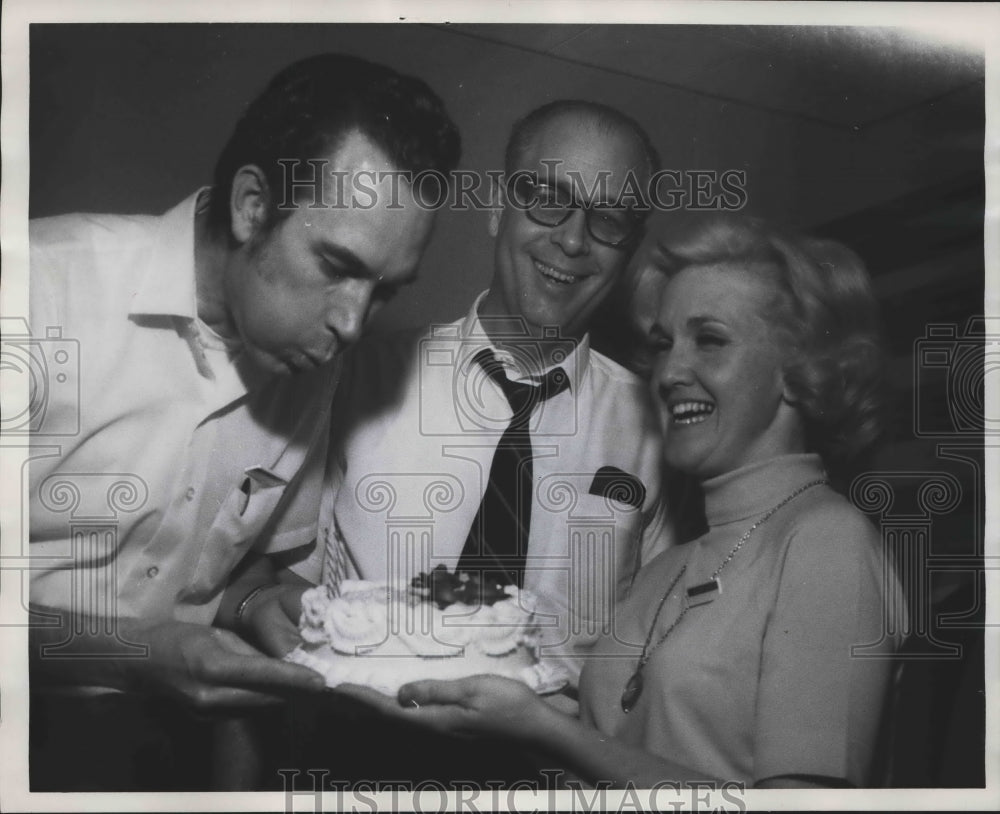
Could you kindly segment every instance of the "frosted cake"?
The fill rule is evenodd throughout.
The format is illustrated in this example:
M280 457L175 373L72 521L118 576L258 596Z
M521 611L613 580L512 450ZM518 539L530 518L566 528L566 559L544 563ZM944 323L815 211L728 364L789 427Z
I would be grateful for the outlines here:
M303 643L285 658L323 673L329 688L345 683L364 685L393 696L404 683L424 679L453 679L479 674L495 674L519 680L542 693L563 684L558 669L539 661L537 654L539 631L535 618L535 596L512 585L502 586L468 574L454 575L440 566L435 571L416 577L410 585L399 586L360 580L344 580L337 595L324 586L313 588L303 594L300 627Z

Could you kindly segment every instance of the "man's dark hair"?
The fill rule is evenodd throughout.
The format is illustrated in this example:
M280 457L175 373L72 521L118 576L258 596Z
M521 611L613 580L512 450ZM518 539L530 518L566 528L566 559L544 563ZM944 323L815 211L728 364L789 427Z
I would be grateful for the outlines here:
M606 130L619 129L632 134L641 147L646 158L648 171L651 176L660 169L660 158L648 134L637 121L615 108L595 102L576 99L564 99L551 102L533 110L515 122L511 130L505 153L505 172L509 175L523 168L518 165L531 143L546 124L566 115L575 115L590 119ZM556 160L560 156L545 156Z
M244 112L216 162L209 217L212 230L228 232L230 224L229 203L232 182L237 169L252 164L263 170L270 190L267 228L271 228L291 213L291 208L277 209L283 195L284 171L278 159L303 161L329 156L348 132L359 131L372 140L398 169L417 173L428 169L447 175L457 166L461 149L459 133L438 96L420 79L356 57L329 53L303 59L281 70Z

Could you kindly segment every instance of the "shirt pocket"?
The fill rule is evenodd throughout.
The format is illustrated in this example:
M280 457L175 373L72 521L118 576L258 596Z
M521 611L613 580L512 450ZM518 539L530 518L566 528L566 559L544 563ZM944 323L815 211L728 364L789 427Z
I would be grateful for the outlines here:
M537 548L532 560L542 571L535 578L556 596L565 598L568 623L582 627L577 633L587 635L600 635L608 632L614 604L622 583L629 578L642 525L642 514L639 508L609 494L592 494L594 472L570 475L562 473L545 476L538 484L532 519L532 546Z
M197 564L192 573L191 583L180 598L189 602L207 601L225 586L232 571L268 524L288 487L285 481L275 476L268 482L248 475L229 492L209 530Z
M589 529L595 534L601 529L622 529L631 538L640 526L642 519L641 507L646 490L637 478L622 473L611 482L599 472L596 476L591 472L579 474L555 473L547 475L540 480L536 487L532 527L537 522L554 530L561 528L580 531ZM632 480L623 486L621 482L624 477Z

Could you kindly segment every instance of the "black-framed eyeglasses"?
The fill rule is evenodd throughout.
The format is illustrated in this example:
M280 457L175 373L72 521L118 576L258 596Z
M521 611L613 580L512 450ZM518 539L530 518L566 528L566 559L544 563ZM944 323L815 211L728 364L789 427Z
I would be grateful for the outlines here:
M533 222L546 227L553 228L565 223L577 209L583 209L587 232L597 243L614 248L623 248L633 242L641 233L643 216L630 208L599 204L588 205L577 202L569 192L560 186L541 182L524 173L518 173L508 184L508 202L521 211Z

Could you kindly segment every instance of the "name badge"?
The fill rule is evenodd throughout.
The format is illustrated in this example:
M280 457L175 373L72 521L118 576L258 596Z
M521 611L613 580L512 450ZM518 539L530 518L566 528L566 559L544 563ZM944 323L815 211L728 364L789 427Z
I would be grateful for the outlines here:
M686 602L688 607L694 607L710 603L721 594L721 584L718 579L712 579L708 581L688 588L686 592Z

